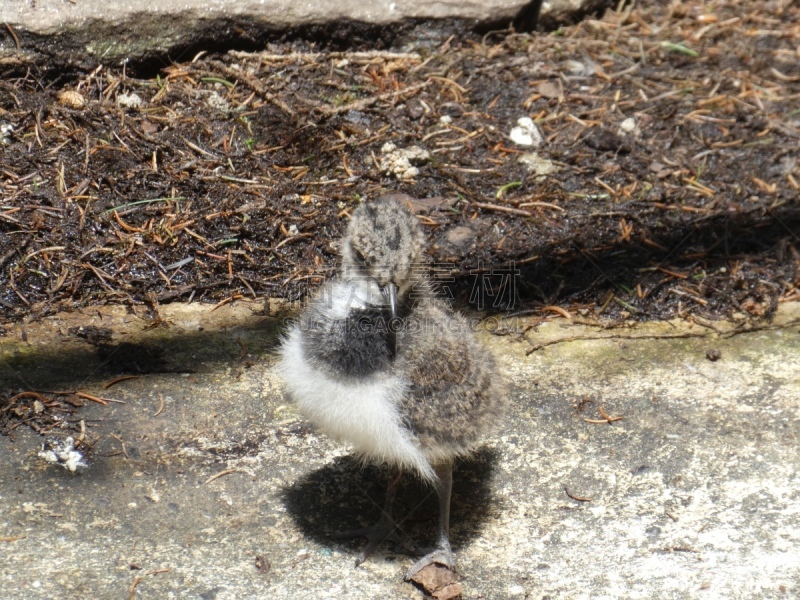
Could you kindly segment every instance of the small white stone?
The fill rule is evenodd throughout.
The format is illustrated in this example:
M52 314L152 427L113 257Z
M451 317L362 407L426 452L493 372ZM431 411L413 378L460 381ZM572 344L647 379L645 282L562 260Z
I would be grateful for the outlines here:
M117 105L127 108L139 108L144 105L144 101L138 94L134 93L129 94L124 93L117 95Z
M530 117L523 117L517 120L518 125L511 130L509 137L515 144L523 146L530 146L539 147L543 142L543 138L537 126Z
M520 585L512 585L507 590L509 597L517 597L526 595L526 591L524 587Z
M639 129L634 118L630 117L622 121L619 126L617 133L621 136L625 136L631 134L638 135Z
M442 115L439 120L440 124L446 125L452 123L452 117L448 115Z
M527 166L529 172L534 173L536 176L541 177L554 173L558 170L554 163L548 159L534 152L520 155L517 160L518 162Z
M381 158L380 165L381 172L387 175L392 175L399 180L407 180L412 179L419 175L420 171L417 167L427 162L430 158L430 153L419 146L413 146L403 149L399 149L393 144L388 142L382 147L381 152L385 155Z
M571 76L578 77L590 77L596 74L598 69L596 64L587 57L584 61L580 61L569 59L562 63L563 70L567 71Z
M575 60L569 59L564 62L564 67L566 71L573 75L584 75L586 72L586 65L582 62Z
M221 96L215 91L211 92L206 100L207 105L222 112L228 112L230 109L230 105L227 99Z

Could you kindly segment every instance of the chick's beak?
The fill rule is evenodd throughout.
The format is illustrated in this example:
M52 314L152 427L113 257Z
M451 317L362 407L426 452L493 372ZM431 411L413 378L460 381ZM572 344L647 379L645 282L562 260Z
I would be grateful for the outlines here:
M387 332L387 339L392 358L396 357L397 343L397 286L391 282L381 287L381 292L386 300L388 307Z
M397 289L396 285L390 282L381 288L381 292L387 302L389 311L389 318L393 319L397 317Z

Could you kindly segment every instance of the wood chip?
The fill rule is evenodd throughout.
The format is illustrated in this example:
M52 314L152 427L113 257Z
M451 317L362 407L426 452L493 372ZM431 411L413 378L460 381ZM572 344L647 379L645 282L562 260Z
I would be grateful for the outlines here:
M417 573L411 577L411 581L417 584L424 592L437 600L452 600L460 597L463 590L463 585L459 582L457 573L442 565L435 563L426 566Z

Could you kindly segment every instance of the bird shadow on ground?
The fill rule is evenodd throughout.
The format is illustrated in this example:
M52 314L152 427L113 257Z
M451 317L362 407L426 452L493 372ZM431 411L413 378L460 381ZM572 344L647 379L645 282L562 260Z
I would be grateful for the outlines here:
M290 515L304 535L320 544L351 549L354 557L365 542L359 538L334 540L335 533L371 526L378 520L383 504L387 478L387 468L370 465L365 467L354 456L336 458L332 463L309 473L283 491L282 500ZM451 541L455 551L480 534L483 525L492 513L494 505L491 490L492 476L500 454L485 447L469 458L458 460L455 466L451 508ZM394 516L400 530L422 547L434 546L438 515L438 497L432 487L424 484L410 474L405 474L394 505ZM378 553L387 547L381 546Z

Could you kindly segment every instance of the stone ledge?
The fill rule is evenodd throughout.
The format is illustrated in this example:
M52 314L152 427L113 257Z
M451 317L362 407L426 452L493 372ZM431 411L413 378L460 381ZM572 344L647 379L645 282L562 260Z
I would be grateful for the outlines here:
M506 27L515 21L518 28L531 27L531 8L537 3L524 0L441 0L430 2L419 0L317 0L301 3L285 0L180 0L176 2L160 3L154 0L134 0L124 3L84 0L73 3L60 0L5 0L0 20L8 25L0 30L0 64L49 61L53 63L89 67L98 63L111 64L127 60L137 61L195 47L263 47L264 43L282 33L296 32L299 37L327 38L333 36L343 40L372 41L379 46L405 43L421 36L445 39L450 34L476 28ZM570 21L576 16L612 5L611 0L554 0L541 5L542 20L551 25Z

